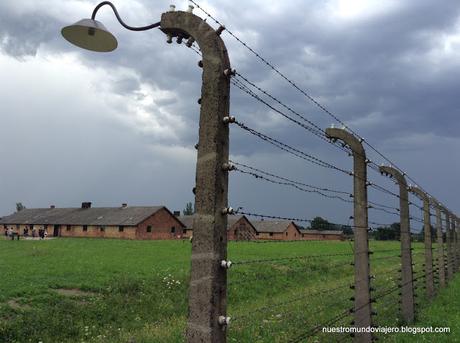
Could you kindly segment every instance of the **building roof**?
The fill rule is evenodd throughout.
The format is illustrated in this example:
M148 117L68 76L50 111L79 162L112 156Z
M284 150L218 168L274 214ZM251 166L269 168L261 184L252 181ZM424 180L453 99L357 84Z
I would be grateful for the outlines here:
M126 207L121 207L79 208L48 208L26 209L22 210L11 215L0 218L0 224L30 224L73 225L122 225L133 226L137 225L161 209L165 209L169 212L166 207L162 206L139 207L137 206L128 206Z
M188 229L192 230L193 228L193 220L195 216L196 215L188 215L184 216L181 216L177 217L185 226ZM227 218L227 230L228 230L239 220L245 216L242 215L228 215Z
M330 235L341 235L343 234L342 231L338 230L320 230L304 229L300 229L300 232L303 234L311 234Z
M258 233L280 233L285 232L290 224L292 223L297 229L299 232L299 229L295 223L291 221L285 220L278 221L270 220L262 220L258 221L251 221L251 222Z

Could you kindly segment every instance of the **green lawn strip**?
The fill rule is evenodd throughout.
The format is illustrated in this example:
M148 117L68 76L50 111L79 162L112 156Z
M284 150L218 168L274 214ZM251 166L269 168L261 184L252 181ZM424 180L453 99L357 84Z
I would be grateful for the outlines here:
M384 336L384 342L460 342L460 298L458 295L460 291L460 275L456 275L446 288L442 289L433 301L434 302L424 304L418 313L416 323L410 326L423 327L450 327L450 333L429 333L421 334L401 333Z
M0 257L4 262L0 266L0 341L11 342L81 342L128 342L131 338L137 342L182 342L186 323L187 305L187 286L189 275L191 246L189 242L173 241L137 241L90 239L58 239L46 241L0 241ZM283 243L229 242L228 258L236 263L228 272L228 314L236 319L229 327L229 341L246 342L283 342L305 333L352 307L353 290L348 287L353 281L353 242L341 242L314 241ZM372 261L372 257L398 255L399 242L371 242L371 272L376 275L377 292L393 284L394 280L388 280L389 274L393 275L400 262L397 258ZM73 296L63 295L57 290L76 289L89 292ZM12 308L7 302L12 300L29 307ZM334 324L349 325L352 317L348 316ZM314 334L320 341L324 335ZM264 260L257 264L253 260Z

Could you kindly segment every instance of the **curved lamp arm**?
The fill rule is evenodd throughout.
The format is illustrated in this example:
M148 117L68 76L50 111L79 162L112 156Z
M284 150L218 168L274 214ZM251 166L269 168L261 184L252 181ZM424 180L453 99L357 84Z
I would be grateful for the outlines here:
M92 19L94 20L99 9L105 5L109 5L112 9L117 19L122 26L129 30L136 31L143 31L152 29L160 26L160 22L154 23L146 26L138 27L133 27L126 24L121 18L115 6L109 1L103 1L97 5L93 11L91 18Z

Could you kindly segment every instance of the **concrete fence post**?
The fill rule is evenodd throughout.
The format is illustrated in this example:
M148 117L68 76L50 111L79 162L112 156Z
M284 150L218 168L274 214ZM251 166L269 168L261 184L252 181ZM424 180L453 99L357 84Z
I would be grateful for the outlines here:
M455 246L456 252L458 266L457 264L457 272L460 268L460 235L459 231L460 227L459 219L455 216L454 215L455 225L456 243L456 248Z
M404 175L395 168L387 166L380 166L380 172L393 177L399 186L400 210L400 230L401 252L401 269L402 273L401 296L402 315L406 323L412 323L414 320L414 302L413 279L413 274L411 248L411 240L409 216L408 187Z
M457 272L459 266L458 251L458 239L456 229L456 220L454 215L452 213L451 219L451 223L452 241L452 253L454 262L453 265L453 273Z
M230 64L226 48L222 40L212 27L199 17L187 12L177 11L161 14L161 30L171 37L178 37L178 42L185 38L196 41L202 53L202 61L199 65L203 67L201 97L201 106L199 124L199 137L196 176L195 202L197 214L193 222L193 235L190 278L188 319L186 336L188 342L208 342L219 343L226 342L226 326L229 320L226 316L227 290L227 271L220 264L227 256L227 219L226 212L228 197L228 172L223 166L228 163L229 143L229 129L223 118L229 116Z
M431 200L433 205L435 206L436 218L436 223L437 243L438 247L437 248L438 263L439 283L439 288L445 287L446 283L445 267L444 252L443 235L442 228L441 207L437 201L433 197Z
M433 267L432 244L431 230L430 213L430 207L429 198L426 193L419 188L414 186L410 186L410 191L417 195L423 201L424 221L424 236L425 258L425 278L426 290L428 299L432 299L434 295L434 286Z
M452 251L453 253L452 246L452 233L450 223L450 215L449 211L445 208L442 209L444 209L446 225L446 234L447 256L447 281L451 280L453 276L453 266L452 264L453 260Z
M354 168L354 218L354 258L355 278L354 323L355 327L361 327L366 328L372 326L370 295L370 282L369 278L370 274L369 257L368 226L367 174L367 164L365 151L359 139L344 129L332 128L326 129L326 136L332 139L340 139L350 147L353 152ZM371 333L355 333L355 342L366 343L373 341Z

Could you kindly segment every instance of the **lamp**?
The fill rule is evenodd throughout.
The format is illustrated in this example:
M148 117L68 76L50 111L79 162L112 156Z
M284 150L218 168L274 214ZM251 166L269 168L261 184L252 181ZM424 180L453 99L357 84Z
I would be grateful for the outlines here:
M91 19L83 19L72 25L64 27L61 31L61 33L66 40L78 47L97 52L109 52L115 50L118 45L117 41L114 35L107 30L103 24L95 19L98 10L105 5L109 5L112 9L119 23L127 29L134 31L145 31L160 26L160 22L145 26L139 27L133 27L128 25L121 19L115 6L110 1L103 1L94 8Z

